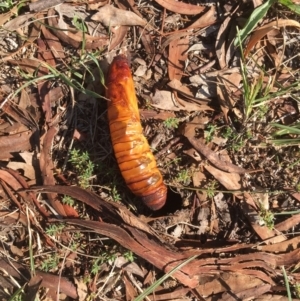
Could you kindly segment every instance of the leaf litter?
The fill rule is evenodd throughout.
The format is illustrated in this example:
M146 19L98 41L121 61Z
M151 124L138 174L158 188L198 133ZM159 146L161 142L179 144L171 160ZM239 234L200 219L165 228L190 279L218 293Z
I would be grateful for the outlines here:
M147 297L154 300L197 299L256 299L285 298L288 288L298 299L299 227L299 147L297 126L299 122L297 37L299 25L297 15L285 12L279 4L269 1L265 4L255 0L248 3L203 1L200 5L195 1L156 0L147 5L132 0L123 2L78 3L74 2L29 5L30 14L25 14L15 5L0 14L2 46L1 54L0 177L1 192L0 213L1 256L0 263L1 299L8 300L22 285L27 286L17 293L24 298L64 300L63 293L71 300L105 300L110 299L133 300L153 282L193 256L197 257L176 271ZM166 184L170 189L166 207L156 213L149 212L128 190L121 178L112 153L106 115L106 102L100 78L106 72L107 64L117 53L125 53L131 61L145 134L153 147ZM281 266L286 266L289 279L289 288L285 286ZM279 132L274 124L288 126L291 132ZM283 144L273 144L275 132ZM244 42L239 50L239 40Z

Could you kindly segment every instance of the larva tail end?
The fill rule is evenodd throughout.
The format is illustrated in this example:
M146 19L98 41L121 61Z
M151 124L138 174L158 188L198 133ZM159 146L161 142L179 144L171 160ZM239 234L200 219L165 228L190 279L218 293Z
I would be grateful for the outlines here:
M144 196L141 197L142 200L147 207L154 211L161 209L165 204L166 203L167 193L167 188L164 186L159 190L151 194Z

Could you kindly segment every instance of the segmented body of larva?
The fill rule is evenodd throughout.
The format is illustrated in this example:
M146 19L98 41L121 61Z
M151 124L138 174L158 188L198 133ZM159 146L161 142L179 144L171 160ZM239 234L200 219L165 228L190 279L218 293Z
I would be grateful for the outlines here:
M127 59L123 54L115 57L109 69L106 84L106 96L108 99L108 116L111 138L116 159L123 177L128 187L135 195L139 196L146 205L153 210L158 210L165 204L167 193L167 189L165 185L161 174L157 167L155 159L151 151L148 143L143 133L135 90L132 76Z

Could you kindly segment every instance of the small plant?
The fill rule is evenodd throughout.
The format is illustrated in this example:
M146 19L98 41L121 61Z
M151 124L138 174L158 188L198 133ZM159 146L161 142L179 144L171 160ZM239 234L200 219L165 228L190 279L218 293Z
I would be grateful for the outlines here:
M3 0L5 1L1 1L0 4L0 13L6 12L10 10L13 6L14 5L12 0Z
M237 139L232 141L232 145L231 146L232 150L237 151L238 151L244 146L245 142L242 137L240 137Z
M117 257L116 254L111 254L107 252L103 252L97 259L93 261L92 267L91 269L91 273L95 275L96 274L98 273L103 263L107 263L115 261L116 257Z
M75 201L69 196L67 196L65 195L62 199L62 203L70 206L74 206Z
M46 229L46 233L50 236L56 236L62 233L63 230L65 226L64 224L53 224L49 225Z
M270 210L266 209L261 205L260 206L259 214L260 220L260 224L265 225L270 229L274 229L274 223L275 219L274 215Z
M168 118L163 122L165 127L169 129L174 129L178 128L179 122L179 120L177 118L171 117L169 118Z
M231 127L230 126L226 126L224 129L223 131L222 129L222 137L227 139L231 139L234 138L234 134L235 135Z
M188 185L189 184L191 179L190 174L188 169L183 169L185 170L181 170L178 174L176 178L176 180L184 185Z
M226 127L222 134L223 137L229 139L229 147L234 151L238 151L245 145L246 141L252 137L252 134L250 130L247 130L245 133L241 134L234 133L232 129L230 127Z
M261 94L263 86L263 80L264 76L262 72L259 77L254 79L254 81L249 83L249 80L247 71L246 67L242 62L241 64L241 72L243 81L244 95L244 121L248 121L249 117L250 117L257 99L260 94Z
M208 184L207 191L207 195L210 199L211 198L215 195L215 191L217 186L217 181L214 180L212 181Z
M113 200L113 201L118 202L122 201L121 200L121 197L116 187L116 185L113 185L113 187L111 191L111 196Z
M90 160L89 155L86 151L82 153L78 150L74 149L71 152L71 157L69 161L71 162L77 173L77 177L79 180L79 185L83 188L87 189L90 185L90 181L92 177L94 169L94 165L92 161Z
M40 269L46 272L47 272L57 267L59 263L59 257L55 253L49 256L45 259L43 260L41 264Z
M300 283L295 283L294 287L295 293L296 298L299 299L300 297Z
M134 256L133 252L129 250L127 250L123 255L125 259L126 259L130 262L133 262L135 257Z
M85 33L87 32L87 28L83 20L76 15L75 15L72 20L72 23L76 29Z
M215 134L217 127L216 125L209 124L204 132L205 134L205 138L206 142L211 142Z

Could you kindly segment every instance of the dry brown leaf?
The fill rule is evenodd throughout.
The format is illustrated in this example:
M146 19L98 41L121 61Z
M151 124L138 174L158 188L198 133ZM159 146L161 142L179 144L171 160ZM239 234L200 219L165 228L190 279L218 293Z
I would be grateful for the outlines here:
M132 283L132 282L128 276L125 272L122 278L124 283L126 294L126 301L129 301L134 300L138 293L137 292L135 288Z
M112 238L117 241L126 248L130 249L135 253L153 264L160 269L163 269L166 273L179 264L185 258L180 254L167 250L157 239L154 231L146 224L142 222L139 218L135 216L123 206L110 202L105 201L95 194L82 189L78 187L58 186L44 186L33 188L40 192L57 193L68 195L81 201L87 204L104 215L106 220L110 220L110 222L96 222L87 220L73 219L64 220L68 223L89 228L97 232ZM187 275L190 268L186 265L182 270L174 273L173 276L186 285L190 287L196 287L198 283L198 278L195 274ZM145 235L145 232L150 235Z
M13 175L11 175L8 171L0 169L0 179L6 183L15 191L19 190L19 189L23 188L22 186Z
M298 236L291 239L277 243L270 245L261 246L257 246L257 249L261 251L267 252L278 253L283 253L288 252L292 250L296 250L298 247L300 243L300 237Z
M194 138L194 137L190 132L184 134L188 139L195 149L198 151L208 159L213 165L226 172L241 174L248 172L243 168L235 165L230 162L228 162L221 160L218 154L212 151L209 147L204 144L198 139Z
M216 6L212 5L210 8L207 12L200 17L193 23L189 26L188 25L187 29L202 28L206 27L213 24L217 21L218 18L216 12Z
M143 28L138 28L138 33L141 38L141 40L143 44L145 50L149 55L153 55L151 54L155 53L155 45L152 40L152 36L149 32L149 31Z
M91 17L92 20L100 22L107 27L118 26L133 26L137 25L142 27L146 26L147 22L133 12L120 9L117 8L111 5L107 4L99 9L99 11Z
M45 26L41 26L42 34L43 32L44 39L47 44L48 47L51 51L53 56L57 59L64 59L65 57L64 49L63 48L58 38L48 30Z
M242 118L242 113L236 108L234 108L235 104L236 103L238 99L234 99L233 97L239 90L239 85L242 79L241 72L236 72L238 73L231 73L220 75L217 76L217 80L219 84L217 86L217 94L219 102L225 118L228 124L228 120L227 115L230 110L231 110L236 114L238 118Z
M156 2L163 7L173 12L181 14L190 15L195 15L201 13L206 7L207 6L202 6L194 5L176 1L177 0L155 0L155 2Z
M12 59L13 60L8 60L8 62L16 66L19 66L20 69L32 75L41 65L43 63L39 60L34 58L31 59L27 58L22 58L18 60Z
M156 91L151 101L152 106L161 109L174 111L178 111L182 110L187 111L197 111L212 110L212 108L205 104L201 105L193 103L188 102L178 97L180 101L180 103L177 102L174 96L171 92L167 91L163 91L157 90Z
M245 289L243 288L245 287L241 286L239 291L233 294L232 291L226 291L222 296L222 301L226 301L245 300L252 300L256 297L263 295L265 293L270 291L271 289L271 285L269 284L263 284L256 286L249 289Z
M178 80L176 79L174 79L168 83L168 86L183 95L188 99L192 101L198 103L196 104L206 105L211 101L209 100L208 100L196 98L190 89L190 88L183 84ZM208 107L208 110L213 110L212 108Z
M32 131L24 131L26 132L19 133L12 135L4 136L0 136L0 158L1 160L5 160L13 157L15 152L16 153L22 151L30 151L31 149L31 145L30 140L32 135Z
M243 212L247 218L249 222L250 222L253 229L261 239L265 241L265 243L277 243L286 240L285 236L277 232L279 231L272 230L265 226L259 224L259 222L260 216L259 218L257 211L253 208L256 208L255 205L249 204L254 201L253 200L250 194L246 193L243 194L243 195L246 201L241 203Z
M114 263L116 267L121 268L126 271L132 274L140 276L142 279L145 275L145 274L141 268L140 268L136 262L131 262L127 259L126 259L122 256L118 256L120 257L117 257Z
M147 236L139 230L134 227L123 224L122 227L114 224L103 222L96 222L87 220L73 219L65 219L67 223L84 227L91 229L95 232L110 237L118 242L124 247L133 251L134 253L148 261L158 268L168 272L182 262L182 255L176 253L168 250L163 246L156 242L155 240L147 238ZM186 264L182 269L175 272L172 276L178 279L183 284L192 288L196 287L198 284L198 277L194 273L190 272L190 267Z
M169 45L168 67L168 72L169 78L171 81L174 79L180 80L184 71L185 63L186 58L187 60L187 52L189 45L189 37L187 36L185 37L180 39L172 40Z
M43 180L44 185L55 185L54 172L54 167L51 153L53 140L58 130L54 127L51 127L45 135L45 136L41 138L42 147L41 148L41 152L39 160L41 173ZM48 193L47 196L51 205L56 211L56 212L62 216L68 216L65 210L63 205L57 200L57 195L54 193Z
M252 276L245 275L238 273L225 273L227 272L221 274L219 279L212 276L211 279L205 279L204 284L201 284L196 288L197 292L203 296L206 296L219 293L228 291L229 286L231 291L235 292L242 288L246 289L254 287L263 284L263 281L259 279Z
M205 169L211 173L226 189L231 190L240 190L241 188L241 182L240 175L236 173L231 173L225 172L221 170L209 165L205 165Z
M287 219L282 222L275 225L276 230L283 232L283 231L287 231L292 228L298 225L299 225L300 221L300 214L296 214Z
M31 13L27 14L23 14L18 16L14 18L8 22L3 26L3 29L11 31L14 31L18 29L23 26L26 26L23 24L35 15ZM0 25L2 25L1 22L5 21L5 17L6 14L2 15L1 16L0 21ZM8 13L7 14L7 16L10 16L11 11ZM4 19L1 20L1 18L2 18ZM16 12L17 14L17 11Z
M177 91L182 93L188 96L193 97L193 95L190 89L181 83L178 79L175 78L169 82L168 85L170 87Z
M289 301L290 299L289 297L281 295L271 294L265 294L257 298L253 299L253 301ZM293 298L294 301L299 301L300 299Z
M62 19L57 19L54 8L48 11L48 22L54 35L58 37L62 41L67 44L69 44L75 48L79 48L82 44L83 38L83 33L77 30L71 29L65 28L65 24L61 25L59 24L62 23ZM86 49L94 49L106 47L109 43L109 39L108 36L93 37L87 34L84 35L85 41L85 45Z
M139 110L142 120L145 119L149 119L151 118L156 119L165 120L169 118L174 118L177 116L172 112L166 112L160 111L158 114L157 111L153 110L143 109L141 109Z
M23 162L19 162L11 161L7 164L7 167L12 169L15 170L23 170L24 174L24 176L31 180L34 180L36 175L36 172L34 168L31 164L27 164Z
M129 26L121 26L115 29L112 29L112 31L114 34L110 44L109 45L109 51L116 48L124 39L126 35L129 28Z
M224 21L223 21L219 29L215 45L216 53L220 67L221 70L227 66L226 59L226 51L225 49L227 41L227 36L226 36L228 29L229 31L228 25L232 18L230 14Z
M74 278L74 282L77 288L77 292L79 299L77 300L81 301L86 300L86 298L88 295L88 289L87 285L82 277L78 280L75 276Z
M254 32L249 41L246 48L244 53L245 57L246 57L254 46L269 32L277 28L289 26L300 28L300 23L294 20L288 19L287 20L283 19L278 19L280 20L273 21L261 27Z

